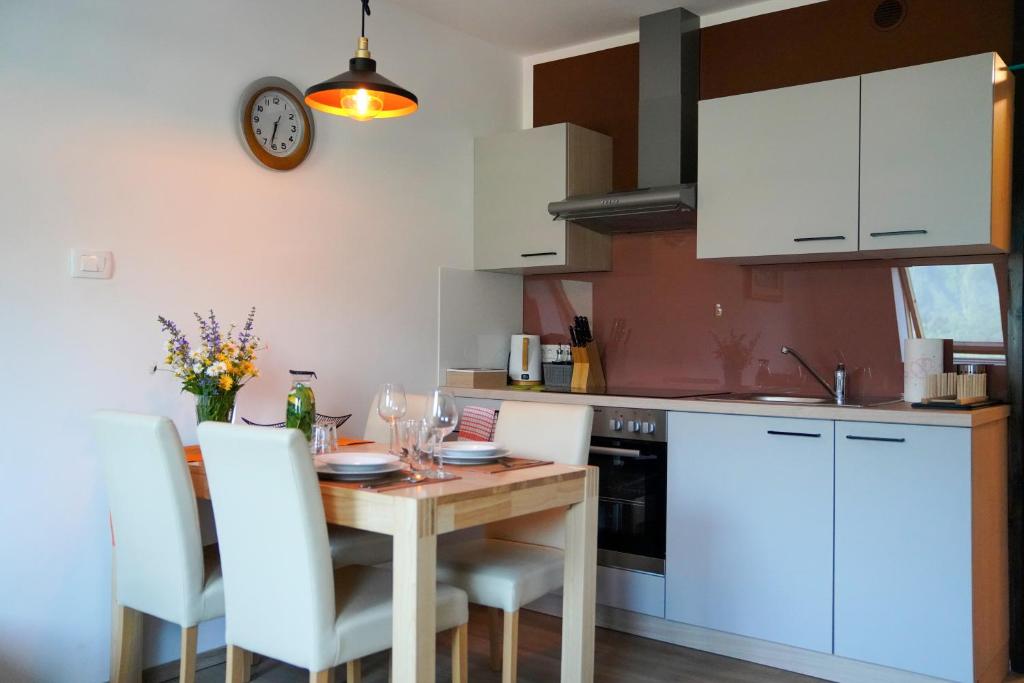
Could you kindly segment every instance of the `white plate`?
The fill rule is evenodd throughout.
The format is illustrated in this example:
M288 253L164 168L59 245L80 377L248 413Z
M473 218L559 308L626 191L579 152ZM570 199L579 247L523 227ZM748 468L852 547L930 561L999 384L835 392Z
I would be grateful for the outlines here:
M469 457L478 455L481 456L491 455L504 449L500 444L492 442L462 441L455 441L442 443L442 450L447 454L463 456Z
M398 456L383 453L363 452L346 452L338 453L321 454L314 457L316 464L325 466L337 472L366 473L395 471L403 466Z
M401 470L401 466L394 470L390 470L383 472L339 472L326 465L317 465L316 468L317 473L323 475L327 478L343 481L369 481L379 479L393 471Z
M488 454L471 454L473 455L450 453L444 453L443 458L445 463L468 465L479 464L484 464L494 462L506 456L509 452L503 448L499 450Z

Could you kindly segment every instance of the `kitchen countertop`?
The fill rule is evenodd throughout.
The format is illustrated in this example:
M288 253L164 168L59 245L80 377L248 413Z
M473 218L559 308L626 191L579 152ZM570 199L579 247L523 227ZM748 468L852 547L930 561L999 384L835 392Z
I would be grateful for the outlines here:
M508 389L478 389L447 387L447 391L458 397L495 400L509 400L677 411L777 417L959 427L976 427L987 423L1006 419L1010 413L1008 404L967 411L934 409L915 409L905 402L868 407L818 405L767 404L722 400L648 398L595 394L564 393Z

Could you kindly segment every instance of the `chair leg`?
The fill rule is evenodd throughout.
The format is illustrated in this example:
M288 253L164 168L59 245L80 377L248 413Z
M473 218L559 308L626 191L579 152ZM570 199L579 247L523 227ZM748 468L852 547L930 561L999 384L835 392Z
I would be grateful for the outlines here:
M464 623L452 630L452 683L468 683L468 623Z
M251 661L251 654L239 647L232 645L227 645L227 658L225 683L247 683L250 675L249 668Z
M310 683L334 683L334 668L330 668L325 670L317 672L310 672Z
M393 683L393 650L389 650L388 657L388 683Z
M489 624L490 666L491 670L497 672L501 670L501 661L502 657L501 642L501 632L502 610L493 607L488 609Z
M511 612L504 612L503 641L502 683L514 683L517 679L517 657L518 635L519 610Z
M361 660L358 659L352 660L346 663L346 683L361 683L362 679L361 670Z
M135 683L141 679L142 632L142 613L138 611L115 602L113 606L112 623L110 678L111 683Z
M197 653L197 644L198 626L182 627L181 634L179 676L179 683L195 683L196 677Z

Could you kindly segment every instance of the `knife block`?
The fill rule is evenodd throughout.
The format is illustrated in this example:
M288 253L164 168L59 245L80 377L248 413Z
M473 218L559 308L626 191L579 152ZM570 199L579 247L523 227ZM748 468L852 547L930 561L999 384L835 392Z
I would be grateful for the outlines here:
M592 393L604 391L606 387L605 379L598 349L596 342L592 341L585 346L572 348L573 367L571 385L571 392Z

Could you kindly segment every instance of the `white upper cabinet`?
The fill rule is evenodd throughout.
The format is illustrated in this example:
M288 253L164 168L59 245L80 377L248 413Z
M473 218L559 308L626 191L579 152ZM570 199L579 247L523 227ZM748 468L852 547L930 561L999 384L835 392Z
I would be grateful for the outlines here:
M1013 78L997 54L983 54L832 81L702 101L699 105L698 213L698 258L735 260L750 263L934 255L965 255L1008 251L1009 235Z
M697 258L758 258L856 251L858 228L859 77L855 77L703 101L699 102Z
M1007 251L1009 235L1009 118L1012 81L1002 61L993 52L973 56L865 75L862 80L861 203L860 249L874 252L913 248L922 253L966 254Z
M610 238L572 223L553 221L547 210L548 203L576 195L611 191L612 142L610 137L572 124L557 124L476 139L475 145L474 234L474 269L513 272L575 272L611 269Z

